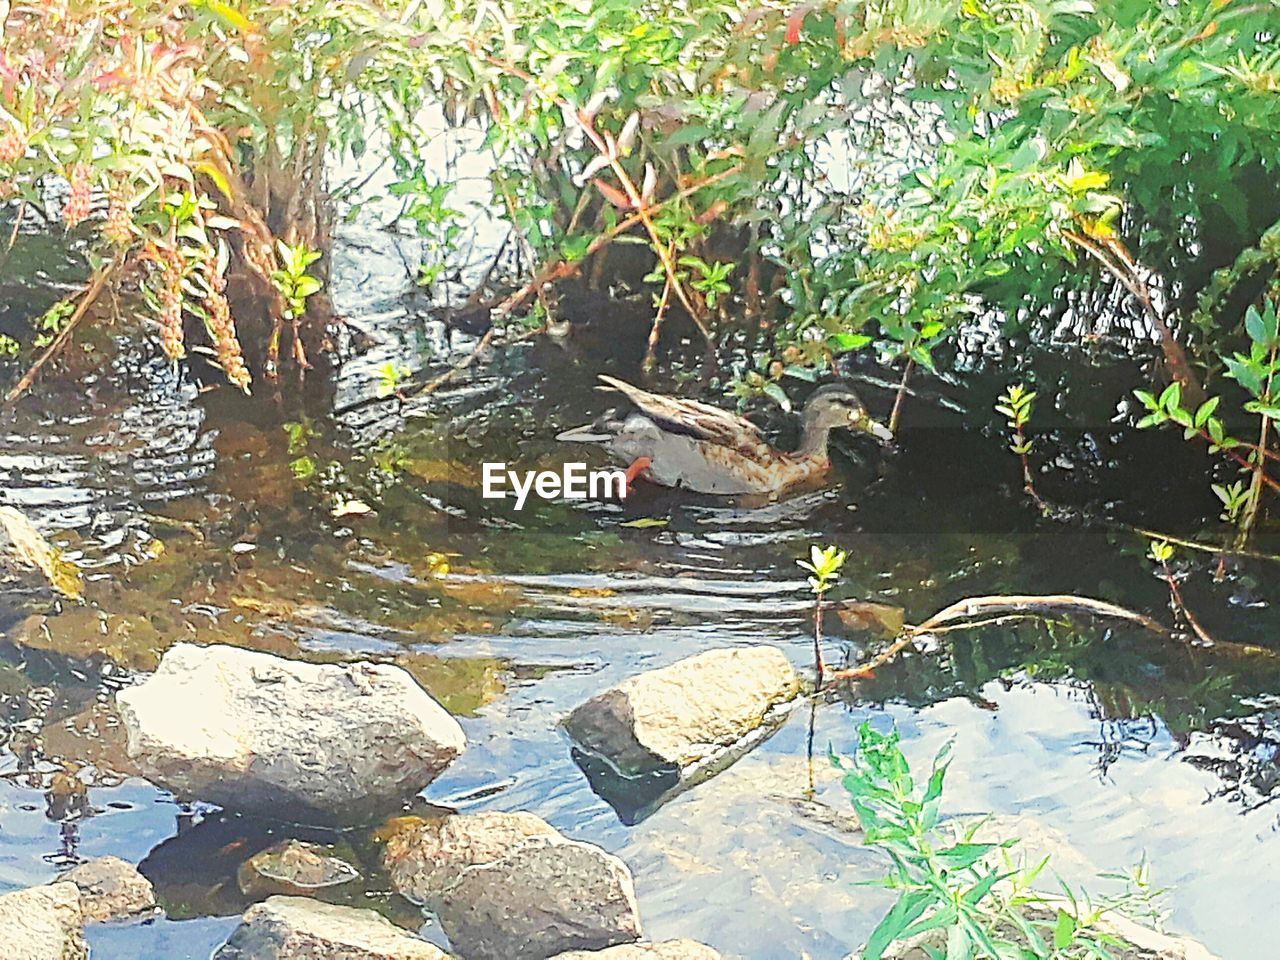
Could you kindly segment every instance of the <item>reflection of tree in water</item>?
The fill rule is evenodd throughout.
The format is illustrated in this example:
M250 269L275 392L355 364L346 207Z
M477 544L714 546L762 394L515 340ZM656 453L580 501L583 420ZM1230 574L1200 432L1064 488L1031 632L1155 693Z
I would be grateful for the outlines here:
M1127 752L1149 755L1151 747L1159 735L1161 726L1156 717L1150 715L1133 718L1108 718L1099 711L1094 716L1099 722L1099 739L1084 741L1088 745L1094 747L1097 751L1094 768L1100 781L1110 781L1109 768Z
M1222 782L1221 788L1210 795L1209 799L1223 799L1240 804L1243 812L1251 812L1280 797L1280 719L1280 709L1273 707L1248 717L1216 720L1204 731L1192 733L1187 739L1182 758L1200 769L1214 773Z
M999 702L987 699L994 683L1007 690L1030 685L1045 686L1084 704L1089 716L1098 723L1097 735L1082 742L1097 751L1093 767L1099 779L1108 780L1111 766L1127 754L1147 756L1166 735L1176 744L1173 755L1217 776L1222 784L1206 798L1237 803L1247 813L1280 796L1280 705L1258 699L1280 686L1280 658L1253 648L1246 655L1225 645L1209 650L1130 630L1100 630L1087 624L1058 623L953 634L946 643L921 650L879 669L875 677L837 694L850 703L897 701L920 707L961 696L984 709L999 710Z

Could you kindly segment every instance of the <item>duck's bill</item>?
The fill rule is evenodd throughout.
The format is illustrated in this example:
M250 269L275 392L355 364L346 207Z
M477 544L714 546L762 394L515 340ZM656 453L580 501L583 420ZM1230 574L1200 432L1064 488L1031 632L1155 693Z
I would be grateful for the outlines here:
M868 418L865 422L864 426L867 432L883 443L892 443L895 439L894 435L890 429L885 425L873 419Z

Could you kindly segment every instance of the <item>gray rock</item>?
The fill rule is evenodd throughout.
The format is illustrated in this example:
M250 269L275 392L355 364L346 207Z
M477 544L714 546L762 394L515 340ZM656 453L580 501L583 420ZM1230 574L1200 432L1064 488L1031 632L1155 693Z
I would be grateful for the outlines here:
M664 769L682 769L712 757L762 726L774 707L795 697L801 691L800 679L785 654L774 646L758 646L745 648L714 650L686 658L671 665L637 675L579 706L565 721L567 732L584 748L608 760L622 775L633 776Z
M0 896L0 956L7 960L86 960L89 952L81 933L82 921L79 890L73 883L58 883L21 890Z
M599 951L573 951L559 955L552 960L721 960L721 954L710 947L694 941L681 939L656 943L639 943L616 946Z
M115 857L102 857L76 867L61 876L59 880L72 883L79 889L81 914L86 921L105 921L125 919L150 911L156 907L156 898L152 884L130 863Z
M517 843L535 836L560 836L555 829L535 815L525 812L484 812L472 814L459 814L419 821L399 831L388 839L384 855L385 865L397 890L409 899L434 907L442 894L455 884L467 868L501 859Z
M624 863L597 847L556 836L537 836L516 843L499 859L467 868L439 898L436 914L455 951L468 960L541 960L571 950L595 950L640 939L641 931L632 878Z
M431 783L466 746L460 725L402 668L364 662L344 666L310 664L226 646L201 647L180 643L166 652L156 672L143 683L117 694L119 713L126 730L128 754L147 778L185 799L199 799L238 810L302 822L357 824L393 807Z
M435 946L400 929L372 910L333 905L297 897L273 897L246 910L241 924L214 956L214 960L381 960L448 960L447 956Z

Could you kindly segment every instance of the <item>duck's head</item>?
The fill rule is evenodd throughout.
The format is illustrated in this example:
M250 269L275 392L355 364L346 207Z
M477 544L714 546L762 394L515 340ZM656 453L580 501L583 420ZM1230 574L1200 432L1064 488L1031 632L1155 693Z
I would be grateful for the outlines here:
M849 387L843 384L830 384L820 388L811 395L804 407L802 415L806 440L821 438L824 446L827 432L837 427L869 434L884 444L894 440L892 432L885 426L870 416L857 394Z

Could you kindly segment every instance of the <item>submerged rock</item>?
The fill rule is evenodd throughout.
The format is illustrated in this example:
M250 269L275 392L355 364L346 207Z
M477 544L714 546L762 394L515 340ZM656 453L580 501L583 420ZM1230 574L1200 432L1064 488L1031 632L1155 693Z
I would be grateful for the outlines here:
M245 913L241 924L214 956L214 960L409 960L449 960L439 948L397 927L372 910L333 905L303 898L276 896L252 907Z
M53 884L26 889L0 895L0 956L7 960L86 960L89 952L81 933L82 921L79 892L74 883L58 882Z
M689 657L669 666L639 674L577 707L565 721L565 729L582 748L605 760L622 776L635 777L682 770L717 757L766 724L777 706L797 697L802 682L784 653L774 646L756 646L747 648L715 650Z
M290 839L259 852L242 864L237 874L238 887L245 896L256 898L277 894L302 896L347 883L360 877L357 869L345 861L333 856L323 847Z
M442 894L451 888L467 868L499 860L517 844L534 836L560 836L555 829L535 815L525 812L483 812L474 814L461 814L416 821L404 825L387 840L384 861L396 889L411 900L434 907Z
M106 921L126 919L154 910L157 902L152 884L131 864L118 858L108 856L89 861L74 868L61 876L59 880L74 884L79 889L81 914L86 921Z
M630 872L622 861L595 846L555 836L542 836L520 841L494 862L475 865L463 871L454 884L439 897L436 913L453 949L468 960L541 960L574 949L593 950L633 941L641 936L639 913Z
M364 662L344 666L309 664L233 647L180 644L166 652L154 676L116 696L128 737L127 751L146 778L182 797L298 822L330 823L361 822L400 803L435 779L466 746L460 725L401 668Z
M708 946L694 941L681 939L654 943L639 943L616 946L599 951L573 951L559 955L551 960L721 960L721 954Z

